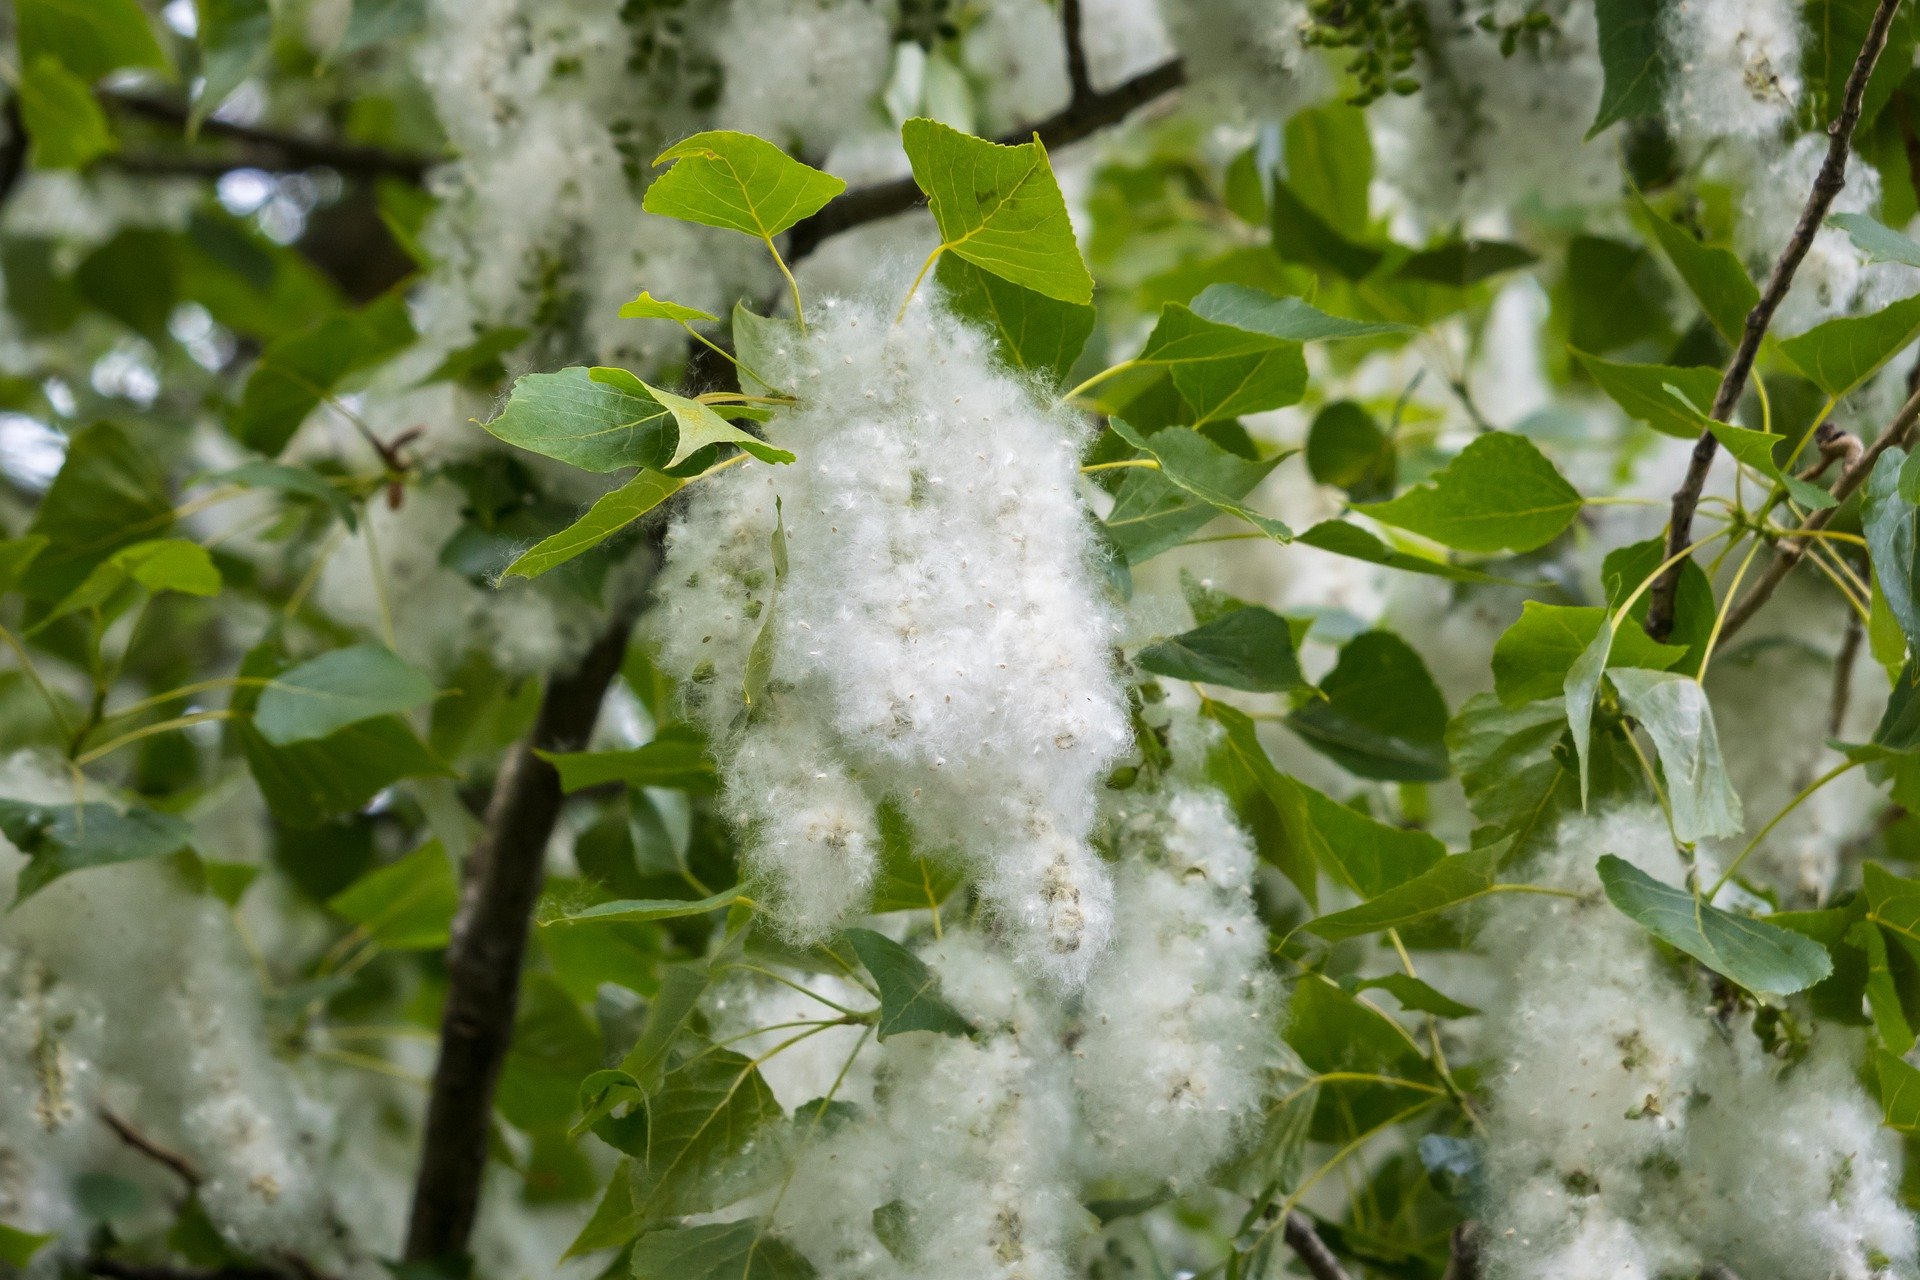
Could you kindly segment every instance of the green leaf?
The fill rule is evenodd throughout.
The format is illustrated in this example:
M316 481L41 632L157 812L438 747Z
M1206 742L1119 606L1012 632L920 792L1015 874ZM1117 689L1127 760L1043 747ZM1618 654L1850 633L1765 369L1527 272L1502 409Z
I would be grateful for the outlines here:
M1237 709L1210 700L1202 703L1202 712L1225 729L1209 758L1209 770L1255 839L1258 856L1276 866L1291 881L1310 905L1318 903L1318 873L1312 845L1296 812L1300 799L1272 764L1260 742L1253 721Z
M1582 507L1581 497L1529 440L1511 433L1492 432L1479 435L1427 484L1416 487L1387 502L1362 505L1356 509L1379 521L1406 529L1459 550L1480 553L1535 550L1556 538L1572 521Z
M171 855L191 847L192 827L177 817L137 807L121 811L105 803L46 805L0 799L0 832L29 860L19 874L13 903L14 907L62 875L92 867Z
M40 553L45 550L49 541L45 536L36 534L0 541L0 595L12 590L17 586Z
M1625 711L1647 731L1656 746L1667 788L1675 837L1682 842L1739 835L1744 828L1741 802L1729 779L1706 693L1696 680L1669 672L1619 668L1609 674Z
M1513 841L1513 857L1522 858L1554 833L1563 814L1580 811L1580 791L1571 748L1561 748L1568 736L1567 714L1559 698L1506 708L1494 694L1481 694L1467 701L1448 728L1447 741L1453 765L1461 780L1470 809L1477 818Z
M447 945L460 894L451 859L439 841L431 841L409 855L365 875L327 902L329 909L360 926L370 940L389 950L437 950Z
M1284 692L1306 684L1295 654L1291 630L1287 620L1257 605L1230 611L1190 631L1141 649L1134 660L1142 669L1164 676L1256 692Z
M1843 397L1863 383L1920 335L1920 295L1897 301L1867 316L1840 316L1778 343L1781 351L1813 381L1833 398Z
M1915 1034L1907 1017L1893 971L1893 958L1882 931L1868 920L1859 920L1848 929L1844 939L1865 953L1867 960L1866 998L1874 1025L1882 1043L1896 1053L1904 1055L1915 1046Z
M1836 501L1826 491L1784 470L1777 460L1776 448L1787 442L1784 437L1713 421L1703 416L1697 420L1736 458L1786 490L1796 502L1812 510L1834 506Z
M1195 426L1295 404L1305 389L1307 375L1301 344L1206 319L1183 304L1167 304L1134 365L1165 370Z
M1356 402L1344 400L1325 405L1315 417L1308 432L1305 455L1309 472L1317 482L1344 489L1351 500L1361 502L1391 498L1396 483L1398 458L1392 441L1369 413Z
M1832 960L1824 948L1804 935L1714 907L1689 892L1657 881L1626 860L1610 854L1601 857L1597 868L1609 901L1643 928L1723 976L1752 991L1782 996L1806 989L1832 972Z
M44 57L52 58L81 80L91 83L120 68L151 68L170 71L169 62L137 0L17 0L14 6L18 49L22 63L30 66Z
M1270 192L1270 227L1274 252L1286 261L1297 262L1348 280L1361 280L1379 266L1385 256L1382 250L1350 238L1309 205L1287 180L1275 177Z
M1722 372L1710 367L1678 367L1663 365L1616 363L1577 351L1573 352L1599 387L1631 418L1644 423L1660 433L1690 440L1699 435L1699 418L1687 405L1677 404L1668 387L1678 387L1693 405L1710 405L1717 393Z
M660 730L650 742L633 749L592 752L563 753L535 752L556 767L563 791L569 794L585 788L616 782L632 787L659 787L705 794L714 790L717 784L713 764L706 754L704 741L698 733L683 726L669 726Z
M767 241L816 212L845 190L844 181L794 160L770 142L733 130L696 133L657 155L653 165L674 165L648 188L642 206L648 212L739 232Z
M33 164L40 169L78 169L114 149L115 142L108 120L87 83L50 56L44 55L25 64L17 85L17 100L22 124L31 139Z
M765 706L771 685L779 588L784 582L788 568L784 515L780 498L776 496L776 526L770 538L770 555L774 576L773 592L769 594L760 621L760 627L750 648L742 685L743 704L751 714L757 714Z
M902 126L902 140L916 182L925 193L943 241L934 253L950 252L1003 279L1063 302L1086 304L1092 300L1093 282L1081 259L1068 211L1037 134L1031 143L1004 146L976 138L929 119L915 117Z
M1203 703L1203 713L1223 726L1226 746L1272 805L1285 837L1289 861L1281 866L1291 879L1311 883L1315 866L1323 867L1332 877L1362 897L1375 897L1421 874L1445 856L1444 846L1428 833L1389 826L1275 770L1259 742L1253 721L1238 709L1210 700ZM1302 888L1311 901L1311 890Z
M1399 335L1410 336L1419 332L1414 326L1388 322L1355 320L1325 313L1297 297L1280 297L1236 283L1218 283L1207 286L1190 304L1191 313L1206 321L1283 342L1303 342Z
M1230 491L1215 487L1214 478L1222 472L1216 455L1225 453L1196 432L1184 427L1168 427L1146 438L1120 418L1110 418L1109 425L1115 434L1145 457L1159 463L1158 478L1212 514L1228 514L1241 519L1277 542L1291 542L1292 532L1283 522L1261 515L1240 503ZM1116 529L1133 515L1121 516L1121 503L1118 498L1106 524L1134 562L1146 557L1136 555ZM1243 469L1235 469L1237 477L1248 473Z
M954 313L982 327L997 342L1000 355L1013 367L1038 373L1054 389L1060 388L1094 328L1096 316L1093 306L1062 301L1003 279L957 255L942 255L935 274Z
M771 1233L767 1224L757 1218L649 1231L636 1244L631 1258L633 1280L811 1280L817 1273L804 1257Z
M71 437L63 466L40 501L27 533L47 538L47 547L27 567L21 585L30 598L46 601L57 600L78 585L93 568L121 548L164 531L172 522L173 510L166 479L152 453L111 423L96 423Z
M1127 472L1104 524L1110 539L1129 564L1136 565L1177 546L1218 516L1218 508L1177 484L1166 473L1164 460L1162 470L1134 469ZM1185 428L1167 427L1154 434L1155 448L1162 457L1175 459L1183 478L1212 494L1236 500L1252 490L1280 462L1278 457L1253 462L1228 452L1201 435Z
M1823 123L1841 114L1845 86L1867 36L1877 5L1875 0L1806 0L1802 20L1810 38L1803 58L1810 118ZM1893 15L1884 48L1870 76L1862 102L1859 131L1863 136L1913 67L1915 40L1911 11L1902 5Z
M1612 352L1666 334L1670 302L1666 272L1647 246L1589 235L1575 236L1567 247L1564 270L1554 294L1554 311L1565 320L1568 342L1577 349L1598 353Z
M1659 0L1596 0L1595 12L1604 85L1597 114L1585 137L1589 140L1616 121L1661 115L1673 67L1672 58L1661 32L1663 8Z
M1869 215L1857 213L1835 213L1826 218L1827 224L1846 232L1853 244L1875 262L1889 262L1920 268L1920 244L1900 232L1891 229Z
M1481 1011L1476 1008L1454 1000L1422 980L1403 973L1396 973L1362 980L1355 985L1355 991L1383 989L1396 997L1404 1008L1413 1011L1430 1013L1440 1017L1457 1018L1472 1016Z
M1495 882L1497 867L1506 846L1498 845L1442 857L1414 878L1388 889L1359 906L1321 916L1302 927L1332 942L1412 924L1460 904L1485 896Z
M1745 317L1759 301L1759 294L1736 255L1724 248L1706 246L1686 231L1659 215L1637 195L1634 203L1643 222L1716 329L1729 344L1739 344L1744 330Z
M1914 507L1901 492L1901 468L1907 464L1907 454L1898 447L1885 451L1866 478L1866 495L1860 499L1860 531L1866 535L1866 552L1874 565L1874 585L1911 645L1920 645L1920 558L1913 554L1920 542L1920 507Z
M1520 618L1497 639L1491 659L1496 692L1502 703L1509 706L1561 696L1568 673L1604 625L1610 610L1597 607L1558 606L1527 600ZM1654 642L1639 624L1630 622L1616 634L1608 656L1608 666L1668 670L1688 652L1685 647Z
M1910 1134L1920 1132L1920 1070L1908 1064L1900 1057L1883 1047L1876 1046L1873 1053L1879 1085L1884 1119L1887 1126L1899 1132Z
M471 342L448 353L445 358L416 385L423 387L444 382L490 386L505 376L505 370L501 358L522 344L530 335L529 330L509 326L485 329Z
M643 1157L633 1168L632 1188L636 1211L642 1221L652 1221L660 1216L715 1209L708 1178L729 1158L743 1151L763 1127L781 1117L782 1111L754 1062L732 1050L706 1045L668 1073L660 1091L646 1101L644 1143L628 1153ZM666 1273L675 1280L683 1273Z
M341 55L349 54L381 44L415 35L426 29L426 0L353 0L350 21L334 53Z
M321 739L347 726L372 718L408 711L432 701L438 693L432 681L385 647L364 644L328 652L277 675L261 693L253 714L253 725L269 745L282 746Z
M729 889L702 899L615 900L540 921L545 926L584 924L639 923L700 915L750 902L736 890Z
M1379 1010L1344 991L1321 975L1305 975L1296 983L1289 1007L1284 1039L1314 1073L1371 1075L1409 1081L1408 1085L1362 1082L1325 1082L1314 1137L1324 1140L1357 1134L1382 1123L1430 1094L1439 1085L1431 1065L1415 1048L1410 1038Z
M882 847L881 862L870 910L876 914L910 910L935 910L960 887L965 877L947 860L928 857L915 848L911 826L895 804L884 801L878 808L877 817Z
M966 1036L972 1034L974 1027L940 995L938 978L916 955L884 935L860 927L846 930L847 940L877 985L881 1002L875 1036L882 1041L895 1034L913 1031L929 1031L947 1035Z
M1680 562L1680 578L1668 643L1683 645L1688 650L1685 658L1673 668L1692 674L1698 671L1717 613L1717 602L1704 570L1693 558L1686 558ZM1602 580L1610 608L1628 607L1627 617L1643 628L1651 603L1649 592L1641 592L1630 607L1626 601L1656 572L1667 557L1664 537L1657 536L1610 551L1603 562Z
M315 500L329 507L350 532L358 528L356 509L340 488L311 468L251 460L238 466L202 477L207 483L239 486L252 489L271 489Z
M1863 866L1863 888L1869 904L1868 919L1897 936L1916 957L1920 959L1920 882L1894 875L1876 863L1868 862Z
M751 391L753 384L770 393L779 393L779 388L765 382L761 376L785 365L787 356L802 337L796 324L791 319L759 316L741 302L735 304L732 314L732 330L735 354L742 377L742 389Z
M1287 717L1288 727L1323 754L1357 776L1388 781L1438 781L1450 775L1444 741L1447 718L1446 705L1419 655L1403 640L1389 631L1369 631L1347 642L1333 670L1320 682L1321 697L1305 702Z
M208 552L199 545L182 539L156 539L137 543L121 549L93 568L81 583L44 616L41 625L75 611L97 609L109 613L118 613L114 598L129 590L157 594L167 591L209 598L219 593L223 581Z
M226 98L265 63L273 37L273 14L270 0L195 0L196 36L201 54L200 80L196 83L189 120L189 132L197 131L199 126Z
M228 426L240 441L261 454L277 455L308 416L350 376L380 363L410 344L416 337L401 294L388 294L356 312L342 312L327 316L304 329L273 341L265 348L248 379Z
M0 1223L0 1261L10 1266L24 1270L42 1247L56 1239L55 1235L29 1232Z
M1369 187L1373 173L1373 155L1365 110L1343 103L1329 103L1294 113L1285 123L1283 152L1290 189L1322 219L1337 227L1365 228L1369 222Z
M1464 289L1491 277L1529 265L1537 261L1537 256L1522 246L1505 242L1469 239L1452 241L1411 255L1394 270L1393 275L1399 278L1423 281Z
M1610 611L1592 640L1570 667L1562 687L1565 712L1577 759L1581 807L1585 808L1590 792L1589 762L1593 708L1598 699L1601 680L1607 667L1612 643L1617 630L1612 621L1613 615Z
M734 445L761 461L771 463L791 463L796 456L789 451L775 447L733 426L704 403L668 392L644 382L624 369L595 367L589 373L595 383L611 386L634 398L649 397L671 414L677 433L676 447L665 469L677 468L699 450L718 444Z
M637 297L620 308L618 314L620 318L661 318L684 324L696 321L717 322L719 318L707 312L675 302L653 298L649 292L643 291Z
M1296 542L1325 552L1406 571L1441 577L1456 581L1498 585L1504 581L1478 570L1415 554L1394 548L1370 532L1342 520L1332 519L1320 522L1296 536Z
M688 481L645 468L623 485L599 498L577 522L544 539L517 557L505 570L505 575L532 578L547 572L599 545L682 489Z
M670 444L675 426L669 412L635 377L617 381L596 377L596 370L575 366L552 373L527 375L517 379L506 407L484 427L503 442L592 472L607 473L634 466L662 469L672 453Z

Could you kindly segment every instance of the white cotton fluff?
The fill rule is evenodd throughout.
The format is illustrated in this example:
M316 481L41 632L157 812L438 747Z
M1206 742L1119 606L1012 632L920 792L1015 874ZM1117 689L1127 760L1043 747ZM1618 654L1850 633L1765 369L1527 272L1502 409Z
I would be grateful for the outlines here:
M1322 57L1302 39L1312 23L1305 0L1162 0L1161 11L1192 79L1200 90L1238 112L1263 120L1282 120L1294 111L1328 95L1335 83Z
M1179 0L1082 0L1082 33L1091 77L1097 88L1109 87L1148 70L1175 55L1177 50L1167 28L1164 9Z
M896 325L876 307L829 303L775 378L789 382L800 403L768 424L768 438L800 455L789 468L739 468L703 484L669 533L660 625L663 664L690 686L690 701L731 760L751 750L759 777L803 723L804 768L859 782L869 797L895 800L925 847L961 858L1018 955L1069 987L1080 985L1104 945L1110 922L1111 881L1087 841L1101 778L1129 737L1107 650L1116 626L1093 583L1091 534L1076 485L1081 426L995 367L985 338L924 301ZM771 602L772 713L740 727L746 658ZM749 832L747 860L779 899L800 893L791 868ZM867 893L869 860L848 857L838 889L805 886L806 895L838 893L851 907ZM776 591L769 548L776 497L782 502L790 571ZM798 937L818 937L827 920L787 921ZM819 865L818 849L801 839L808 867Z
M1501 54L1499 38L1450 5L1429 4L1432 48L1420 57L1413 72L1422 87L1412 96L1389 95L1367 111L1381 193L1402 234L1418 237L1438 234L1463 222L1485 234L1503 234L1514 210L1535 206L1555 210L1613 203L1622 185L1616 148L1611 139L1583 139L1598 109L1603 85L1595 16L1589 0L1554 0L1534 7L1552 19L1551 28L1523 38L1510 56Z
M817 158L843 136L873 122L892 56L892 5L875 0L734 0L715 44L726 84L718 111L719 126L751 133Z
M56 1089L40 1060L39 1105L54 1127L86 1124L95 1136L47 1141L24 1155L30 1163L111 1150L97 1112L104 1105L157 1141L184 1154L201 1173L200 1198L211 1220L235 1246L263 1255L291 1252L323 1265L340 1257L343 1242L331 1206L323 1161L327 1136L324 1110L268 1045L259 984L218 901L185 889L164 863L136 862L92 868L62 877L13 910L0 927L0 962L65 1013L76 1034L51 1046L62 1082ZM72 802L72 786L28 756L15 756L0 776L0 794L41 803ZM71 1222L72 1207L45 1200L51 1189L87 1170L54 1164L39 1176L42 1219ZM9 895L22 860L0 839L0 891ZM14 1056L0 1053L0 1071L14 1072Z
M1831 318L1875 310L1920 288L1920 271L1893 263L1873 263L1838 227L1822 226L1797 270L1789 293L1776 315L1773 328L1783 335L1795 335ZM1757 274L1769 270L1790 239L1825 158L1828 143L1824 133L1808 133L1754 166L1743 199L1736 243ZM1873 166L1857 155L1849 157L1845 185L1832 205L1835 213L1865 213L1878 209L1881 179Z
M1070 1069L1061 1046L1057 998L1025 977L990 941L974 933L949 931L943 940L921 947L921 956L940 977L942 996L979 1030L973 1038L926 1034L902 1034L879 1046L872 1107L864 1116L806 1149L775 1224L826 1275L884 1280L1066 1280L1072 1238L1085 1219L1068 1162L1076 1116ZM891 1204L901 1229L897 1259L875 1236L874 1210Z
M980 134L990 137L1043 119L1066 106L1069 94L1062 23L1058 7L1045 0L998 0L981 11L978 21L964 30L959 47L959 60L977 86Z
M1722 138L1757 139L1779 132L1790 120L1802 91L1800 6L1789 0L1677 0L1664 8L1662 35L1676 63L1667 90L1666 113L1681 139L1696 143Z
M1073 1075L1086 1134L1084 1161L1090 1175L1190 1190L1229 1153L1259 1107L1276 1033L1275 986L1266 963L1267 937L1251 903L1254 851L1218 791L1175 791L1160 808L1125 817L1116 835L1122 866L1116 883L1115 944L1083 995Z
M851 1024L819 1028L800 1024L841 1019L843 1010L861 1011L873 1008L873 996L850 979L830 974L814 974L796 970L782 975L786 983L765 978L730 983L708 999L713 1038L739 1053L761 1061L761 1075L782 1107L790 1113L810 1102L829 1097L858 1106L868 1106L872 1095L872 1054L854 1052L871 1038L867 1027Z
M1582 899L1515 899L1493 909L1480 932L1507 989L1488 1003L1488 1275L1493 1280L1562 1276L1665 1276L1719 1262L1747 1275L1801 1275L1860 1280L1879 1274L1874 1258L1908 1265L1914 1255L1915 1224L1899 1202L1899 1151L1854 1077L1858 1041L1835 1030L1822 1031L1803 1061L1785 1065L1762 1052L1748 1019L1716 1020L1705 984L1691 984L1640 928L1601 897L1592 864L1612 852L1669 884L1682 884L1684 871L1658 811L1644 806L1567 820L1530 878L1537 884L1583 892Z

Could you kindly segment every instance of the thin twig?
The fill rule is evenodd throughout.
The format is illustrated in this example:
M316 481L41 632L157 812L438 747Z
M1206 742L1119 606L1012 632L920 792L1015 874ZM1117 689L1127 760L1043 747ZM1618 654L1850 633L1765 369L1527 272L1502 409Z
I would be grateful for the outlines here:
M1088 60L1084 44L1081 0L1062 0L1061 15L1067 75L1070 87L1070 102L1083 102L1095 94L1090 74Z
M203 1180L199 1171L187 1157L154 1141L109 1110L102 1108L99 1113L101 1119L122 1143L173 1172L189 1190L197 1189Z
M1864 635L1865 628L1857 612L1848 609L1845 627L1836 659L1833 688L1831 694L1827 734L1829 739L1839 739L1849 709L1853 680L1853 672Z
M0 144L0 204L8 198L24 173L29 141L29 135L24 127L17 94L8 98L0 119L6 130L6 137Z
M1291 1211L1287 1214L1283 1234L1284 1242L1293 1250L1314 1280L1350 1280L1348 1274L1331 1251L1316 1233L1310 1219L1298 1211Z
M632 624L630 613L622 613L607 627L576 670L549 678L531 735L513 747L501 769L487 813L485 829L468 856L461 897L446 957L449 983L405 1250L407 1261L433 1262L463 1257L475 1221L487 1158L496 1085L512 1038L527 933L542 880L544 858L563 800L558 773L537 751L577 751L586 744L606 692L621 666Z
M1831 490L1834 504L1811 513L1794 534L1782 538L1767 569L1728 615L1722 634L1723 641L1729 638L1757 613L1806 552L1810 540L1806 535L1817 532L1827 526L1849 497L1865 483L1882 454L1905 440L1920 416L1920 392L1915 392L1908 399L1892 423L1837 480Z
M392 177L418 183L435 162L431 157L394 152L381 148L210 118L199 124L200 134L237 144L238 153L230 159L191 153L174 156L144 154L123 156L113 162L128 171L213 176L236 169L258 169L277 172L297 172L315 168L330 168L351 176ZM99 97L116 111L177 129L184 135L190 118L186 105L150 94L104 90Z
M1029 142L1035 134L1050 149L1069 145L1122 120L1136 110L1175 91L1186 82L1182 63L1175 58L1105 90L1094 90L1043 121L1012 130L997 140L1006 146ZM850 190L811 217L797 224L790 233L787 258L790 263L800 262L826 240L850 229L909 211L922 202L924 196L911 176Z
M1483 1229L1478 1221L1468 1220L1454 1228L1450 1241L1449 1261L1441 1280L1479 1280L1482 1269L1481 1262Z
M1892 20L1901 0L1879 0L1862 47L1846 81L1840 114L1828 125L1829 147L1794 231L1772 270L1757 302L1746 317L1742 337L1723 375L1711 409L1711 418L1727 423L1746 386L1759 348L1835 198L1844 186L1851 141L1859 121L1868 80L1887 41ZM1669 555L1692 542L1692 519L1719 444L1711 431L1703 431L1693 449L1685 478L1673 496L1666 544ZM1645 627L1655 639L1664 640L1671 631L1681 568L1677 562L1654 585Z

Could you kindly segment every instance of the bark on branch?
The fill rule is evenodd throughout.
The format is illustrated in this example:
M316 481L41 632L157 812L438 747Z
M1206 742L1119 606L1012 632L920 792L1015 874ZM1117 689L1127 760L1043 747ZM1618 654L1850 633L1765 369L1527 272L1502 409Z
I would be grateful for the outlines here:
M1284 1225L1283 1238L1315 1280L1350 1280L1348 1274L1335 1256L1314 1230L1311 1220L1298 1211L1289 1211Z
M435 161L430 157L398 153L374 147L209 118L199 125L199 134L233 144L232 154L216 156L194 152L175 155L144 154L110 158L110 162L134 172L212 177L238 169L258 169L273 172L299 172L316 168L330 168L352 177L393 177L418 184ZM188 109L176 101L141 93L102 91L102 103L122 114L163 125L184 135L189 119Z
M1721 379L1711 410L1712 419L1728 422L1745 388L1761 344L1837 194L1843 189L1851 141L1858 124L1867 83L1886 43L1899 0L1880 0L1860 51L1846 81L1840 114L1828 125L1829 147L1792 235L1772 269L1758 301L1746 317L1741 339ZM1692 451L1686 476L1672 498L1665 555L1673 558L1692 543L1692 520L1719 444L1710 431L1703 431ZM1645 627L1655 639L1664 640L1671 631L1675 600L1683 566L1678 560L1654 583Z
M475 1219L486 1163L495 1089L512 1038L526 937L541 884L544 858L563 799L557 771L534 752L579 750L586 744L603 698L621 664L633 622L624 612L603 632L575 671L549 678L531 735L511 750L499 774L482 833L469 856L447 956L449 984L405 1251L407 1261L434 1262L464 1255Z
M1058 148L1083 139L1182 87L1186 81L1182 62L1175 58L1105 90L1090 90L1073 98L1065 108L1041 122L1010 131L996 140L1005 145L1025 144L1037 133L1047 148ZM811 217L797 224L790 233L788 259L794 263L810 254L826 240L858 226L907 212L923 202L923 195L911 176L850 190Z
M1835 505L1811 512L1796 530L1781 538L1767 569L1729 613L1720 636L1723 644L1751 619L1805 555L1810 535L1826 527L1845 503L1868 479L1877 461L1886 451L1907 439L1920 415L1920 391L1911 395L1888 428L1844 471L1831 490Z

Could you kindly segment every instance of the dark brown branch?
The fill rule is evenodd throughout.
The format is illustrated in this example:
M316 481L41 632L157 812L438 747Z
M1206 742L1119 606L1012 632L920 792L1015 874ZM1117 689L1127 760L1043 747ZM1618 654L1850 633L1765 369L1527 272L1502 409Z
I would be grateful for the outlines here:
M111 160L120 167L134 172L214 176L237 169L249 168L275 172L298 172L315 168L330 168L352 177L392 177L418 183L435 161L428 157L397 153L380 148L209 118L199 125L200 135L233 144L232 155L212 156L195 153L175 155L126 155ZM101 100L118 112L176 129L184 136L189 120L188 108L178 102L145 94L103 91Z
M1095 91L1091 78L1083 37L1083 18L1081 0L1061 0L1061 14L1066 67L1070 89L1070 102L1082 102L1094 95Z
M1868 80L1886 44L1891 23L1901 0L1879 0L1864 42L1846 82L1840 114L1828 125L1829 148L1792 235L1775 264L1757 303L1746 317L1742 337L1723 375L1711 409L1711 418L1727 423L1744 391L1762 341L1835 198L1845 185L1845 171ZM1710 431L1703 431L1692 451L1686 476L1672 498L1665 556L1676 557L1692 543L1692 520L1719 443ZM1683 565L1677 559L1659 578L1652 589L1646 628L1655 639L1664 640L1672 629L1675 599Z
M1904 442L1920 415L1920 391L1911 395L1888 428L1843 472L1830 491L1835 504L1810 513L1799 527L1781 538L1766 572L1730 611L1720 637L1724 643L1752 618L1803 557L1810 539L1806 536L1826 528L1845 501L1867 481L1877 461L1888 449Z
M294 1260L284 1267L255 1263L237 1263L211 1268L179 1267L166 1264L130 1262L98 1255L84 1261L80 1267L85 1273L110 1280L325 1280L322 1276L302 1261Z
M1441 1280L1479 1280L1482 1271L1481 1260L1482 1227L1476 1220L1467 1220L1454 1229L1450 1240L1449 1261Z
M1011 131L997 140L1006 145L1025 143L1037 134L1046 147L1057 148L1074 143L1126 118L1136 110L1180 88L1185 82L1184 66L1176 58L1105 90L1093 90L1040 123ZM818 213L796 225L791 232L787 256L792 263L804 258L826 240L853 228L907 212L921 203L923 196L913 179L909 177L850 190Z
M557 770L534 752L578 750L586 744L605 694L620 667L633 622L624 613L604 631L575 671L549 678L531 735L511 750L499 774L483 832L468 857L460 901L447 954L449 984L405 1251L408 1261L435 1262L464 1256L477 1213L497 1081L512 1038L527 933L541 884L544 858L563 800Z
M0 112L0 124L4 124L7 136L0 143L0 204L9 198L24 173L29 141L16 95L8 98L3 112Z
M1864 635L1865 625L1857 612L1849 608L1846 617L1846 624L1836 661L1833 686L1830 701L1827 735L1829 739L1839 739L1849 710L1853 681L1853 672Z
M154 1141L112 1112L103 1108L99 1113L101 1119L122 1143L173 1172L189 1190L198 1188L202 1180L199 1170L183 1155Z
M1299 1211L1290 1211L1285 1220L1283 1238L1315 1280L1350 1280L1348 1274L1331 1251L1316 1233L1310 1220Z

